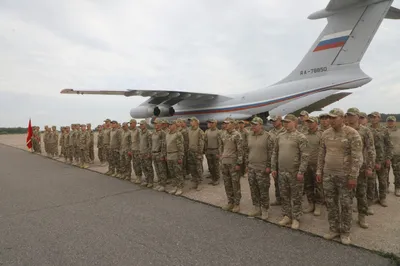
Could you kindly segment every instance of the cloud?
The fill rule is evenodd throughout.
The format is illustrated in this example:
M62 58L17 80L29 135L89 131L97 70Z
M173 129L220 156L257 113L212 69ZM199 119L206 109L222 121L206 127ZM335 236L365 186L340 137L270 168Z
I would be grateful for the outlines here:
M278 81L295 68L325 25L325 20L310 21L306 19L309 14L326 6L327 1L309 0L306 6L303 1L215 1L159 0L137 1L122 0L116 1L92 0L48 1L4 0L0 2L0 84L0 126L11 125L25 126L28 116L34 116L36 123L43 125L47 123L61 125L82 120L102 121L104 117L129 119L129 109L147 100L139 97L127 98L123 97L59 95L62 88L110 89L120 90L140 88L155 89L170 89L219 93L223 94L238 93L267 86ZM400 52L396 45L400 40L397 21L385 20L362 61L362 69L374 79L371 83L355 91L356 93L331 106L347 108L355 105L366 111L397 112L395 98L400 96L400 92L396 89L400 84L399 64Z

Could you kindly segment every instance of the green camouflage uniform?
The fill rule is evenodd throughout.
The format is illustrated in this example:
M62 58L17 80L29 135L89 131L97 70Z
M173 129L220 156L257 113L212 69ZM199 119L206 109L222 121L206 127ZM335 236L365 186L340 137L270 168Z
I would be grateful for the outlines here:
M159 130L155 130L152 134L151 138L152 140L152 157L154 164L155 169L158 179L159 185L163 187L165 187L167 180L167 164L165 158L166 160L166 149L165 138L166 134L164 130L160 129Z
M203 167L202 164L203 160L204 142L204 134L203 130L198 127L195 128L191 127L188 131L188 138L189 140L187 157L188 155L188 167L195 187L201 183L202 179L203 171L202 172Z
M101 164L103 164L105 162L104 149L104 131L102 130L98 132L97 139L98 159L99 158Z
M168 168L171 174L174 179L173 185L179 189L182 189L184 185L183 170L182 165L183 167L184 147L184 140L183 136L179 131L175 130L174 132L169 131L166 135L166 142L167 162ZM180 159L183 163L177 163Z
M90 139L90 135L88 131L81 131L79 135L78 145L79 149L80 157L80 166L83 167L87 166L87 165L89 162L89 151Z
M350 179L357 179L363 161L362 146L362 139L356 130L348 126L344 125L337 131L332 128L327 129L322 135L318 158L317 175L323 176L323 185L328 214L329 227L331 232L336 233L349 234L352 223L352 190L348 188L348 183ZM344 116L344 111L334 108L330 113L331 116Z
M209 170L209 171L211 175L211 180L214 182L218 182L220 178L220 167L219 160L218 156L220 156L220 147L222 144L221 132L217 129L207 129L205 133L204 143L205 153Z
M391 162L392 167L394 176L394 181L395 189L400 189L400 131L396 126L392 128L388 128L389 133L391 141L393 145L393 154ZM387 120L391 120L396 121L396 119L394 116L390 116ZM389 176L389 173L386 174Z
M119 173L120 173L120 167L119 169L120 163L120 157L121 141L122 133L119 129L115 128L113 128L110 132L110 154L109 167L109 171L110 173L115 175Z
M143 129L145 130L141 130L139 135L140 141L140 148L141 164L142 170L144 174L146 179L142 184L144 185L153 184L154 180L154 170L152 164L151 151L152 153L152 143L151 132L147 129Z
M274 178L274 184L276 201L279 203L280 203L281 199L280 195L279 182L279 172ZM283 126L279 129L274 128L269 131L269 132L272 138L272 141L275 142L275 138L280 135L287 131L286 130ZM278 165L275 165L276 169L279 169Z
M298 174L305 174L309 158L309 154L307 152L307 147L308 143L307 139L303 134L296 130L291 132L287 131L277 136L275 140L271 163L272 171L279 171L279 184L282 208L282 214L294 220L299 220L302 214L302 199L304 183L304 179L300 181L296 178ZM295 116L290 114L284 118L294 121Z
M134 171L136 178L134 179L138 180L141 180L142 174L141 160L140 151L140 138L139 140L140 130L137 128L133 129L131 129L132 139L132 167Z

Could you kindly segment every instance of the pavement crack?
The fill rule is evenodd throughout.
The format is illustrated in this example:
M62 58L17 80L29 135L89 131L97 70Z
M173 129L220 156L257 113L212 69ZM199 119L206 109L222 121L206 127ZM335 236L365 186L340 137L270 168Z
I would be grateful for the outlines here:
M140 188L136 189L133 189L129 190L102 196L94 198L69 203L50 206L45 207L26 211L2 216L0 214L0 219L4 219L20 215L25 215L38 212L45 210L48 210L60 208L70 206L72 206L84 203L93 202L97 202L107 198L113 197L125 194L128 194L145 190L144 188Z

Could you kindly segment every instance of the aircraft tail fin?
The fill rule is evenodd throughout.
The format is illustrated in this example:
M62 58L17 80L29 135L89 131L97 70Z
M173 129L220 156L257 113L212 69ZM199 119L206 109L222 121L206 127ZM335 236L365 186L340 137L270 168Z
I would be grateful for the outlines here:
M293 72L277 84L284 83L304 79L324 76L328 75L333 71L342 70L346 69L350 66L359 69L359 64L382 22L385 17L393 19L397 19L398 15L397 9L390 7L394 0L331 0L326 8L310 15L308 19L316 19L327 18L328 23L303 59Z

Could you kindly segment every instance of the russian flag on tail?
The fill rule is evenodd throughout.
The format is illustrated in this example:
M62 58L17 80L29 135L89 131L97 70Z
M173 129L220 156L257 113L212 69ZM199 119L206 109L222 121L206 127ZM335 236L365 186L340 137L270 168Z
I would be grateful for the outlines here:
M321 51L330 49L334 48L343 47L348 39L352 31L353 30L346 30L348 31L344 31L331 34L323 36L313 52Z

